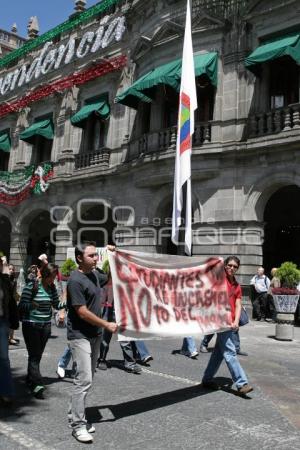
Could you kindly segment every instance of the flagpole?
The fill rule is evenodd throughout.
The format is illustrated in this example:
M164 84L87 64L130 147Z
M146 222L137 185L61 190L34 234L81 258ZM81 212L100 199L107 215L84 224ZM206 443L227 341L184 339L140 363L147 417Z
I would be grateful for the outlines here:
M180 89L177 133L175 165L173 203L172 226L172 241L177 247L180 243L180 227L182 224L182 214L185 219L184 222L184 244L186 254L191 256L192 238L191 173L192 136L194 131L194 112L197 107L197 101L194 64L192 41L191 18L191 13L190 0L187 1L185 29L182 60L181 84Z

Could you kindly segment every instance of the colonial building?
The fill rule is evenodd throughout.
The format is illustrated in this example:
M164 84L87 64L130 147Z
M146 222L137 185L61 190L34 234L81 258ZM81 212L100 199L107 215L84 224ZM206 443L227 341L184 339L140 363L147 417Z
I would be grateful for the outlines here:
M17 35L17 27L15 23L12 27L11 32L5 31L7 30L0 29L0 57L2 57L18 48L22 46L26 39L22 37Z
M176 131L186 0L172 0L104 0L86 10L84 1L75 1L75 12L66 21L44 34L35 36L18 49L0 59L0 150L2 171L0 175L0 247L18 267L28 264L45 250L60 264L66 257L66 249L79 240L94 238L99 246L112 241L131 249L170 253L177 251L170 241ZM192 0L192 25L198 108L196 112L192 160L193 254L204 256L236 254L242 258L241 279L246 285L259 264L264 264L267 270L285 260L300 263L299 162L300 126L299 79L300 45L300 6L297 0L250 1L246 0Z

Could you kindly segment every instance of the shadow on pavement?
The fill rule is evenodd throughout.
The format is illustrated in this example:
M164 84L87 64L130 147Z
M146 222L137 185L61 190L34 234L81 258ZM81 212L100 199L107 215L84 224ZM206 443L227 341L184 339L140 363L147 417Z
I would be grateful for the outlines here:
M267 335L267 338L275 340L277 340L275 336L276 335Z
M25 383L25 379L24 375L18 376L14 376L15 368L12 368L12 371L15 388L16 395L14 400L11 406L6 406L0 405L0 420L11 421L13 422L18 420L22 417L27 414L22 410L24 406L31 406L35 404L40 404L32 395L29 391Z
M86 408L87 420L92 423L107 422L112 422L123 418L161 408L198 397L203 395L212 393L213 392L203 388L200 383L199 385L188 387L165 393L146 397L114 405L104 405ZM109 409L114 417L106 420L101 420L102 416L99 410L103 410L104 409Z

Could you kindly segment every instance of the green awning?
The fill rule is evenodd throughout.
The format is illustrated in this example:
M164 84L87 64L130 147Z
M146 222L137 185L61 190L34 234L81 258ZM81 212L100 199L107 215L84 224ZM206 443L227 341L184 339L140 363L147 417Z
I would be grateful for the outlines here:
M98 100L98 101L89 103L82 107L76 114L71 117L71 123L75 126L83 128L85 121L90 115L94 113L104 119L108 118L110 114L110 107L106 100L106 96L104 100L104 98Z
M5 152L10 152L11 146L11 142L9 132L0 132L0 150L4 151Z
M178 58L178 60L165 64L154 69L136 81L127 89L122 93L116 97L115 102L137 109L139 101L152 102L154 98L155 92L153 88L158 85L164 84L172 87L179 92L180 88L181 72L182 60ZM214 86L217 86L217 72L218 54L214 52L204 54L194 55L195 76L206 74Z
M257 65L262 63L276 59L285 56L289 56L293 59L298 63L300 63L300 32L288 35L279 37L267 41L260 46L255 49L245 60L245 64L246 68L255 72Z
M53 124L52 119L48 119L44 120L35 122L21 133L20 134L20 139L32 144L34 143L34 140L37 135L43 136L45 138L49 140L53 140L54 136L54 128Z

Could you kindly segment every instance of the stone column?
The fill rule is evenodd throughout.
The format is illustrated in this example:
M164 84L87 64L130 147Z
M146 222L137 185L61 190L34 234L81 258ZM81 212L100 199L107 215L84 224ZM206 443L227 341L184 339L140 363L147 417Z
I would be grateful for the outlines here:
M13 232L12 230L11 235L10 260L10 263L14 265L16 267L16 271L20 271L20 268L25 268L27 264L27 247L28 235L20 232Z
M117 227L114 233L114 237L116 246L121 247L125 249L138 251L155 252L157 251L157 230L153 227L148 226L142 227L132 226L124 226L122 227Z
M56 247L55 252L55 264L56 264L60 267L66 259L67 257L67 248L72 247L73 247L73 234L72 229L71 229L66 225L65 225L59 229L59 227L57 228L55 238L55 243Z

